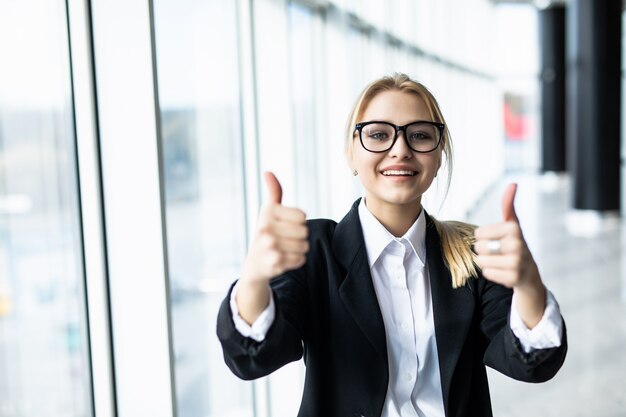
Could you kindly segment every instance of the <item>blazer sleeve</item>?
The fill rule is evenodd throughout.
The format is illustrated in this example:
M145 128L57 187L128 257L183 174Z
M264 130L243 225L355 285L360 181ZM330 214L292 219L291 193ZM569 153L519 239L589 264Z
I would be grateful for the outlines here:
M300 268L273 279L270 284L275 303L275 318L263 342L258 342L251 338L242 336L235 327L229 302L233 284L222 302L218 313L217 324L217 334L222 346L225 362L234 374L243 380L250 380L265 376L286 364L300 359L303 354L303 339L305 332L305 324L307 319L305 270Z
M476 288L481 310L480 326L482 333L486 336L487 344L483 360L486 365L508 376L521 381L530 382L543 382L553 378L564 362L567 350L567 341L565 324L563 321L563 332L560 346L546 349L535 349L529 352L525 353L518 338L514 335L509 322L512 294L512 290L480 277Z

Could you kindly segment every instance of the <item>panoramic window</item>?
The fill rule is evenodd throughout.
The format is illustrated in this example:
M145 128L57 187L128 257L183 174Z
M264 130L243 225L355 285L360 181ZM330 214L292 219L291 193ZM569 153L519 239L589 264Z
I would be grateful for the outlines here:
M154 6L158 85L161 117L166 205L167 239L178 416L244 417L252 415L252 385L238 380L226 367L215 331L217 311L230 283L236 279L246 247L243 167L238 66L236 2L194 0L178 1L156 0Z
M91 389L85 307L85 296L77 179L77 171L65 2L44 0L0 1L0 144L0 416L92 416Z

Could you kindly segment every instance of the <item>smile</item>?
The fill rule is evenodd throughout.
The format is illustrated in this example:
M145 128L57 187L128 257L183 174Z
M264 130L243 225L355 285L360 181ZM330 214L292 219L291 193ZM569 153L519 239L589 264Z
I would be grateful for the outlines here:
M386 170L381 173L385 176L414 176L418 173L416 171L404 170Z

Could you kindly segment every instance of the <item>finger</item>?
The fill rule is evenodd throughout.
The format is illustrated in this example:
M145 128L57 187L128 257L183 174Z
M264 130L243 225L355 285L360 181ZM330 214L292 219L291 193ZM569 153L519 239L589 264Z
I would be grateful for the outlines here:
M516 238L505 238L500 239L500 247L499 254L506 254L521 253L523 246L521 240ZM489 248L491 239L482 239L478 240L474 243L474 251L479 255L494 255Z
M279 204L281 204L282 198L282 188L278 180L275 175L271 172L267 171L268 172L264 172L264 177L267 188L269 192L269 202Z
M502 199L502 212L503 218L505 222L512 221L519 222L514 207L514 203L517 187L517 183L511 183L505 190Z
M274 222L271 227L272 232L279 237L283 238L294 239L306 240L308 236L308 227L304 225L300 224L296 224L288 222Z
M510 288L516 283L519 275L520 274L516 271L507 270L494 268L487 268L482 270L482 275L487 279L493 282L495 282Z
M285 269L289 270L290 269L294 269L298 268L302 266L306 263L306 256L303 254L295 254L289 253L284 255L284 261L283 266L284 264Z
M518 237L520 234L519 230L519 226L516 222L508 221L510 222L492 224L483 226L476 228L474 234L477 241L480 240L501 239L507 236L513 236Z
M290 207L286 207L281 205L276 205L271 208L271 213L274 218L280 221L284 221L289 222L302 224L306 222L306 214L301 210L297 208Z
M261 207L258 225L262 227L270 226L275 223L297 225L302 226L306 226L306 215L302 210L295 208L283 206L279 204L273 203L271 204L267 204Z
M481 269L493 269L491 268L506 270L519 270L520 262L520 255L479 255L476 260L478 265Z
M278 248L287 255L292 254L306 254L309 250L309 243L307 240L297 239L287 239L283 238L278 241Z

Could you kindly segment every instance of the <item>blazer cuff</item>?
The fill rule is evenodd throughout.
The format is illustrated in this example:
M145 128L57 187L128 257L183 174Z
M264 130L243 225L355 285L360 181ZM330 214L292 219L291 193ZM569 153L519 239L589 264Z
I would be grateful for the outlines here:
M265 338L275 318L275 305L272 291L270 291L269 298L269 304L252 325L248 324L240 315L236 301L236 297L239 281L237 281L232 289L230 299L230 306L235 327L242 336L251 338L258 342L262 342Z
M523 322L517 310L515 293L513 294L510 317L510 326L513 333L519 341L522 348L525 353L529 353L534 350L558 347L561 345L563 330L562 319L559 306L553 294L547 289L546 309L540 321L533 329L529 329Z

